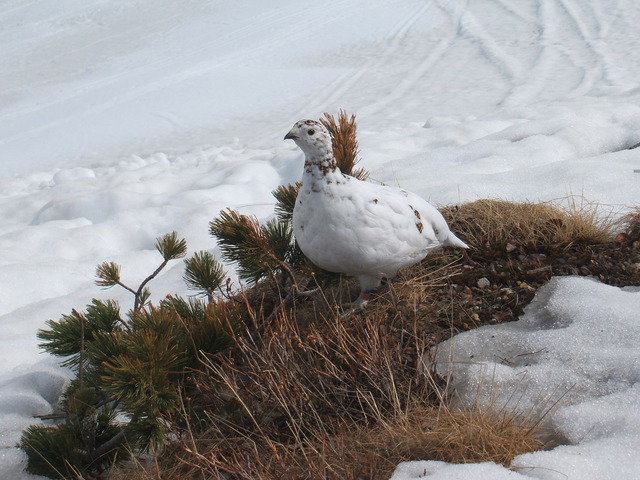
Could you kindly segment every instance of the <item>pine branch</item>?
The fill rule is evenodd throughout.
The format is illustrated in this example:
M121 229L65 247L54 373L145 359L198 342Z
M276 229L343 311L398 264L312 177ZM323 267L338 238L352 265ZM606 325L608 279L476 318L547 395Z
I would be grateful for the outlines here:
M108 288L113 286L119 284L120 280L120 266L114 262L104 262L96 267L96 275L99 279L95 281L96 285Z
M117 434L94 450L89 453L91 460L96 460L115 449L119 445L125 440L126 434L124 430L120 430Z
M122 283L120 275L121 267L114 262L105 262L99 265L96 269L96 275L98 278L95 283L99 286L109 288L118 285L130 292L134 295L134 310L137 310L145 304L150 296L150 292L145 286L151 281L165 268L169 261L184 257L187 250L187 245L185 239L178 239L177 232L174 231L156 239L155 247L162 256L164 260L160 265L152 274L145 278L136 290Z
M85 320L84 316L80 315L74 308L72 313L79 318L80 322L80 341L79 364L79 370L78 374L79 388L81 390L83 389L84 377L85 346Z
M273 262L272 254L278 257L283 254L282 245L278 242L269 241L269 230L261 226L257 218L239 214L236 210L229 209L220 212L220 216L210 223L210 233L217 238L223 255L227 260L238 264L238 274L243 279L255 283L261 279L270 275L278 268L277 262ZM278 252L274 251L274 246Z
M146 288L145 288L147 284L157 276L167 265L169 260L165 259L156 269L153 273L144 279L141 283L137 291L134 292L135 297L134 300L134 312L140 309L146 302L150 295L150 291Z
M192 289L197 290L204 294L208 297L210 303L213 299L213 292L220 287L225 279L226 274L222 266L211 253L205 251L195 252L195 255L189 259L185 260L185 273L183 276L185 283Z
M169 261L183 257L186 253L187 247L186 241L183 239L178 240L177 232L173 231L161 237L157 237L155 246L158 251L163 257L163 262L158 266L154 272L143 280L139 286L137 292L119 283L122 286L133 292L135 296L134 303L134 311L139 310L147 301L150 296L150 292L145 286L152 280L165 268Z
M37 335L38 339L43 342L38 345L53 356L67 357L62 364L71 367L78 367L82 362L80 354L94 341L97 335L108 334L119 330L122 322L117 303L112 301L102 301L94 299L91 304L87 306L85 314L73 309L70 315L63 315L59 321L49 320L45 323L49 329L39 329Z
M99 278L95 281L96 285L106 288L110 288L116 285L120 286L135 295L137 292L132 288L121 282L120 273L121 267L114 262L104 262L96 267L96 276Z
M340 110L337 123L333 115L327 113L319 120L327 129L331 135L334 156L339 168L344 174L352 176L361 180L365 180L370 175L364 168L355 169L356 164L360 161L358 157L359 153L359 148L356 133L357 128L355 115L348 116L344 110Z
M295 184L283 185L279 186L272 193L276 200L275 212L279 220L284 223L292 221L293 212L298 193L301 186L301 182L296 182Z
M171 260L181 258L185 256L187 249L186 241L183 239L178 240L177 232L173 231L157 239L155 246L156 248L167 262Z

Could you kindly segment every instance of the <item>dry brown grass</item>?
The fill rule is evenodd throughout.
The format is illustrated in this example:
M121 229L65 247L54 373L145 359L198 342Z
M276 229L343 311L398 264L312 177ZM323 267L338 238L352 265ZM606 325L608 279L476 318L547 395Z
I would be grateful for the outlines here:
M491 461L509 466L514 456L544 448L543 434L536 427L536 420L501 411L451 411L446 386L429 361L431 349L447 334L446 326L433 327L434 309L450 309L451 305L433 303L433 291L450 286L463 271L457 250L437 255L426 264L413 267L388 286L362 315L338 316L332 306L348 299L343 290L349 286L326 288L320 295L292 309L284 309L269 323L260 307L247 302L248 325L261 327L238 334L234 349L207 361L199 382L200 392L191 405L200 412L197 422L191 414L172 455L166 455L160 467L136 465L135 476L113 477L120 479L179 479L270 480L283 479L335 480L387 479L401 461L430 459L458 463ZM592 205L521 204L494 200L484 200L448 209L445 213L453 229L481 253L504 252L566 248L581 242L610 242L613 228L608 219L602 220ZM640 215L636 211L626 219L626 231L635 231Z
M301 479L325 480L388 479L396 465L405 460L433 459L454 462L492 461L508 465L513 456L541 448L535 428L513 417L476 411L452 412L447 408L446 385L434 372L430 357L433 340L419 323L396 324L386 315L373 313L342 318L332 314L320 315L303 330L294 311L284 311L258 335L239 335L234 350L207 360L207 371L200 381L201 397L197 402L206 405L201 422L208 426L197 433L190 427L182 432L173 462L165 462L159 473L152 464L146 469L137 464L135 479L235 479L252 480ZM253 323L259 324L264 318L259 310L252 310ZM197 425L192 418L188 425Z
M520 203L503 200L485 199L457 206L445 207L443 212L452 230L477 250L488 252L501 252L522 249L529 251L541 251L557 248L565 248L578 243L595 244L610 242L613 238L614 219L609 215L601 216L597 205L576 197L569 197L562 202Z
M461 271L459 253L430 255L428 262L408 270L371 302L365 313L341 318L333 307L350 299L348 284L323 288L321 294L294 309L282 309L270 318L254 300L261 295L238 297L247 307L247 330L238 334L233 349L206 360L197 377L199 390L185 410L184 430L176 433L177 442L159 465L153 461L112 472L116 480L186 479L265 480L346 480L387 479L401 461L430 459L458 463L494 461L508 467L515 456L545 447L536 420L505 411L451 410L445 381L435 373L431 355L438 342L455 331L452 325L436 324L436 317L452 318L454 296L433 301L434 290L449 288ZM485 257L566 249L577 244L598 244L612 241L614 222L601 214L596 206L572 197L563 202L518 203L501 200L484 200L442 209L451 229L473 247L472 256ZM337 120L327 113L322 121L334 139L334 153L343 172L365 179L366 171L353 169L358 160L355 117L341 111ZM281 215L290 219L297 187L289 186L280 191ZM640 237L640 207L624 219L625 231Z
M222 473L238 479L315 478L354 478L346 470L359 470L369 465L351 457L351 450L342 448L340 432L353 431L356 426L376 423L379 416L404 409L407 399L416 396L435 401L438 382L426 365L430 344L413 327L391 326L378 316L354 317L347 321L333 314L321 316L303 332L293 313L282 311L258 338L248 335L238 336L236 349L227 356L213 359L207 363L209 377L201 385L210 406L208 413L210 427L199 440L192 442L183 458L184 463L211 478L222 478ZM260 312L254 312L256 324L261 322Z
M393 459L393 468L399 461L420 460L428 459L456 463L468 463L492 461L508 467L515 456L522 453L535 451L545 447L538 429L526 419L500 412L489 412L476 410L460 411L452 411L444 406L418 405L392 419L382 419L373 429L363 429L360 436L351 444L364 455L373 453L382 459Z

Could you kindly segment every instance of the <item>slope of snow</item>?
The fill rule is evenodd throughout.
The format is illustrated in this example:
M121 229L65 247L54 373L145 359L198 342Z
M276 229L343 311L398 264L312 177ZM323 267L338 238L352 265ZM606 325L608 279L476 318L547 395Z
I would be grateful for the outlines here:
M532 419L549 418L545 425L567 444L551 450L522 455L513 460L512 467L519 475L497 466L491 466L494 477L555 480L562 478L582 479L635 478L640 472L640 460L635 453L640 446L639 390L640 386L640 355L636 346L640 333L640 287L622 289L601 284L595 280L581 277L556 277L541 289L518 321L465 332L439 346L437 364L440 374L452 376L453 386L466 406L518 412ZM462 467L441 467L440 463L420 462L434 479L465 478ZM410 474L404 478L417 478Z
M637 204L640 193L640 150L627 149L640 142L640 60L633 53L640 42L640 4L631 0L485 0L413 0L377 2L330 0L322 3L188 0L138 0L134 2L107 0L0 0L0 218L0 326L0 444L0 478L30 478L21 471L22 453L12 447L34 415L50 412L67 374L37 348L36 332L46 320L86 305L92 297L115 298L127 309L132 299L117 290L102 291L93 284L95 265L107 260L122 263L124 282L138 283L161 262L153 247L155 238L174 229L187 240L191 251L216 248L207 225L226 206L263 218L273 214L272 188L300 178L301 153L281 138L297 120L343 109L358 115L363 164L376 180L403 186L441 204L493 197L521 200L548 200L574 195L602 203L603 214ZM574 444L519 459L520 465L543 464L572 478L595 478L604 471L637 470L637 464L599 455L598 469L580 461L594 449L607 451L639 441L632 430L595 439L575 433L581 411L614 426L613 414L628 395L624 389L602 395L593 390L552 417ZM436 478L501 478L508 475L544 475L528 470L515 474L493 465L428 465ZM561 283L568 306L585 297L607 305L613 293L605 288ZM156 299L166 292L188 294L181 280L182 262L175 262L151 287ZM395 480L422 476L423 466L404 466ZM577 307L568 316L578 329L584 313ZM508 336L486 348L507 348L512 338ZM637 368L636 358L627 350L629 369ZM616 338L607 338L607 347L615 350ZM625 308L616 318L631 317Z

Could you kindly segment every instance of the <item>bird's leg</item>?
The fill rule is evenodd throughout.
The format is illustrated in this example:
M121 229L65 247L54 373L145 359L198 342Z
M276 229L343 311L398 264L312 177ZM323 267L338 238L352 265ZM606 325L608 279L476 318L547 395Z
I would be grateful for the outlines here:
M366 303L369 301L372 290L364 290L366 291L361 291L357 300L355 301L358 303Z
M349 314L360 310L364 308L368 302L371 294L373 290L367 290L365 291L361 291L359 297L355 301L342 305L347 308L344 314Z

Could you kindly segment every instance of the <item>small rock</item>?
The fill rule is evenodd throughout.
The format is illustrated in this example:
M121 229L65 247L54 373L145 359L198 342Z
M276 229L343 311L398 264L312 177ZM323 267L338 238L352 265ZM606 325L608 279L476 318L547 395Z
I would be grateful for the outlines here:
M490 321L490 323L494 324L501 323L505 322L506 318L505 314L501 312L494 312Z
M590 270L585 266L581 266L579 269L580 274L583 275L588 276L592 274Z
M518 285L520 288L528 290L535 290L535 289L525 282L519 282Z
M621 244L629 242L630 238L630 237L628 234L624 233L619 233L615 238L615 242Z
M512 252L518 249L519 247L516 241L514 240L512 240L507 243L505 248L508 253Z
M490 287L491 283L486 277L481 277L477 282L477 286L482 289L485 289Z

